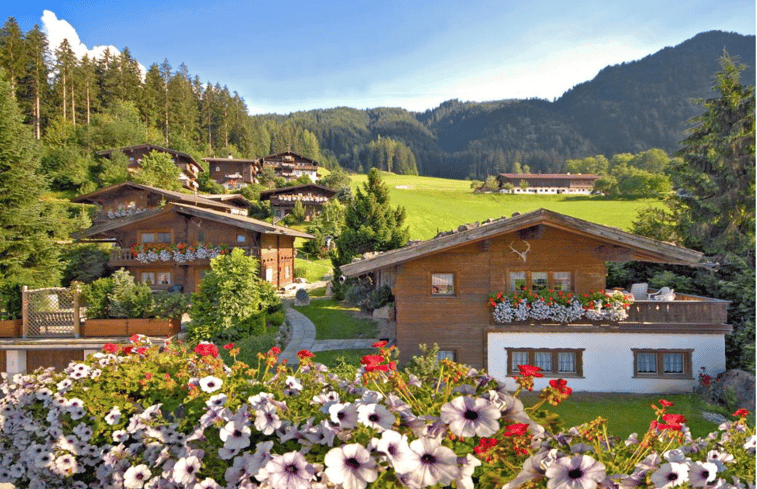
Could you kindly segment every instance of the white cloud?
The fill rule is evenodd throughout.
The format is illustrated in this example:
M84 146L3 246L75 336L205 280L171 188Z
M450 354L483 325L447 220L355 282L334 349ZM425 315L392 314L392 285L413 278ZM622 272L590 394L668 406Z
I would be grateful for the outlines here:
M42 30L47 36L50 50L54 57L55 50L57 49L64 39L67 39L75 55L80 59L86 54L93 59L102 58L106 49L109 49L111 53L117 55L121 52L113 45L105 45L95 46L90 49L81 40L75 28L68 22L62 19L58 19L55 13L49 10L44 10L41 18L42 24ZM141 64L138 65L144 79L146 72L145 67Z

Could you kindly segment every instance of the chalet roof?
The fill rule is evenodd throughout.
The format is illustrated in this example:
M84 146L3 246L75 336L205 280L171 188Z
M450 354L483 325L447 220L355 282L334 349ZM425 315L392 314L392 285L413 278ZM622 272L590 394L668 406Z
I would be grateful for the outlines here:
M229 157L206 157L201 159L209 163L213 163L222 162L227 163L227 162L243 164L259 164L258 159L231 158Z
M269 200L272 196L277 195L293 193L308 189L314 189L329 194L331 196L336 195L337 191L328 187L318 184L313 183L309 184L305 184L274 189L263 191L260 192L260 201Z
M193 206L172 203L162 208L157 208L133 215L98 224L74 234L74 238L98 238L109 237L109 232L141 221L168 214L172 212L230 225L235 227L265 234L282 235L310 239L314 238L310 234L255 219Z
M98 151L95 153L99 156L109 157L114 151L131 152L143 149L147 149L151 151L155 151L162 152L187 159L192 164L196 166L199 171L204 171L192 156L187 153L151 144L146 143L144 144L134 145L120 148Z
M100 189L90 193L73 198L70 202L79 203L98 203L97 198L106 196L127 187L154 193L161 195L168 201L178 202L193 205L197 205L227 210L240 208L209 197L208 195L197 195L168 190L127 181Z
M236 193L234 194L206 194L202 196L205 198L211 200L227 203L232 203L239 207L243 207L252 208L253 204L245 197L241 194Z
M317 167L318 162L299 154L292 151L286 151L284 152L276 153L259 158L260 161L281 161L286 156L293 156L303 162L309 163Z
M550 211L542 208L525 214L515 215L513 217L460 226L457 231L441 233L431 240L418 242L402 248L378 254L369 258L342 266L341 271L347 277L353 277L384 268L397 265L422 257L472 243L485 240L495 236L539 226L545 226L563 230L581 236L592 238L605 243L610 250L614 249L630 251L630 260L689 265L701 265L703 254L699 252L652 239L632 234L618 229Z
M552 179L575 180L598 179L601 175L593 174L569 174L571 173L563 174L527 174L505 173L500 173L499 176L510 179Z

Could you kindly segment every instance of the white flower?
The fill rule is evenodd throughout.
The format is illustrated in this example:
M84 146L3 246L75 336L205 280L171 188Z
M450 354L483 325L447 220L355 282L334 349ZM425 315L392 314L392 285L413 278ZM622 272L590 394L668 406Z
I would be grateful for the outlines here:
M481 461L470 454L467 454L466 457L461 459L462 464L456 482L457 489L475 489L472 478L475 468L481 465Z
M266 435L270 435L281 425L281 421L276 411L276 407L272 405L266 405L256 410L256 418L254 422L254 425L256 429Z
M215 480L211 478L207 478L196 484L195 483L194 489L222 489L222 486L215 481Z
M357 425L358 419L357 408L354 404L348 403L343 404L341 403L336 403L331 405L328 409L331 421L336 424L341 428L347 430L353 429Z
M213 408L218 408L222 407L225 403L227 398L226 394L220 393L222 394L215 395L209 398L206 402L206 406Z
M412 483L422 487L432 486L436 484L447 485L458 478L460 469L457 464L457 456L451 449L442 446L438 438L423 437L415 440L409 444L412 452L412 459L408 466L408 477Z
M195 481L196 477L196 473L201 469L201 461L195 456L190 456L188 457L182 458L177 461L173 468L173 480L177 483L185 486Z
M671 462L660 465L662 466L651 475L651 480L657 488L668 488L680 485L688 480L688 465L681 463Z
M119 422L121 418L121 414L120 410L117 406L113 406L109 412L105 415L104 419L107 424L111 426L115 425Z
M132 466L126 470L123 476L124 487L128 489L141 489L146 481L152 476L148 466L144 464Z
M547 467L545 474L548 479L547 485L548 489L572 489L576 488L587 489L593 489L606 478L606 470L605 465L586 455L577 455L570 457L563 457L556 460Z
M209 393L220 389L223 382L220 378L213 376L207 376L199 380L199 384L203 392Z
M368 483L375 481L378 477L378 473L375 462L366 448L359 444L348 444L330 450L326 455L324 459L326 467L325 474L331 482L341 486L345 489L364 489Z
M693 487L705 487L716 479L718 470L717 466L713 463L709 462L695 462L690 464L689 465L689 470L688 474L689 478L689 484Z
M249 427L240 422L230 421L220 430L220 437L224 444L224 448L231 450L235 450L245 448L250 445L250 437L251 431Z
M460 396L443 405L441 409L441 420L449 426L450 431L456 435L468 438L473 436L489 437L495 434L499 429L500 412L494 404L482 398L475 398L467 396Z
M57 458L56 458L51 469L54 472L61 475L68 476L78 472L79 467L75 457L70 454L64 454Z
M295 451L280 455L274 455L272 459L268 461L264 469L258 472L256 478L267 481L270 486L277 489L307 489L311 487L310 482L313 478L316 472L315 467L307 461L301 453Z
M368 404L358 406L358 421L364 425L374 429L378 431L382 431L390 428L396 421L396 417L384 406L380 404Z
M757 447L757 435L752 435L751 437L747 439L743 446L748 452L753 453L754 453Z
M397 473L406 473L414 468L414 458L408 442L407 436L392 430L387 430L382 433L381 439L377 441L376 450L386 455Z

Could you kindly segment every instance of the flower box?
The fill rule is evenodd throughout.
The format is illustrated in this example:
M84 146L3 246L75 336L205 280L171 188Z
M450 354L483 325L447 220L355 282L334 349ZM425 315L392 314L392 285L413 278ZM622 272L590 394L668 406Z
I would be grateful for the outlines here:
M165 336L177 334L180 330L181 324L181 319L172 319L150 318L145 319L123 318L117 318L115 319L91 319L86 321L81 327L81 335L87 337L128 337L134 334L140 334L148 336Z
M541 292L527 291L520 291L491 295L488 300L494 322L500 324L509 323L535 324L550 323L566 324L580 322L594 324L616 323L627 318L630 305L630 299L622 293L609 293L591 291L577 296L571 293L550 290Z
M22 321L21 319L16 319L14 320L4 320L0 321L0 337L21 337Z

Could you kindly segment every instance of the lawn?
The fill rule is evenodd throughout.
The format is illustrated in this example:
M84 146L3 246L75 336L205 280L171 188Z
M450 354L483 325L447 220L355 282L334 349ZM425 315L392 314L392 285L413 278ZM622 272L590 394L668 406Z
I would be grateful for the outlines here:
M359 308L342 305L332 299L319 299L311 301L309 306L293 307L310 319L316 327L316 340L337 339L371 338L375 338L377 334L377 329L374 321L357 317Z
M332 265L329 258L319 259L306 259L304 254L301 250L297 250L297 255L295 258L295 270L299 277L301 272L297 269L304 270L304 279L305 277L310 284L324 279L324 276L332 274Z
M664 399L674 403L673 407L668 408L668 413L683 414L687 420L687 425L691 430L694 437L704 437L717 429L717 425L702 419L702 411L719 413L732 420L727 409L707 404L699 397L693 394L655 395L577 392L573 394L569 399L557 406L545 405L546 410L559 414L565 428L576 426L593 420L600 416L608 420L608 433L624 439L634 431L640 436L648 430L650 422L656 417L650 404L659 405L659 400ZM520 394L525 406L533 405L537 400L537 393Z
M325 365L330 368L340 363L342 359L349 364L356 367L360 366L360 361L364 356L376 353L376 350L368 349L357 349L353 350L330 350L315 352L314 361Z
M508 216L515 212L524 213L542 208L605 225L615 226L628 231L639 210L651 205L656 206L663 205L657 200L650 199L626 200L610 200L597 196L533 195L473 194L469 181L382 173L383 180L389 189L391 204L405 206L411 239L431 239L439 232L453 229L461 224ZM368 179L366 175L352 175L353 191Z

